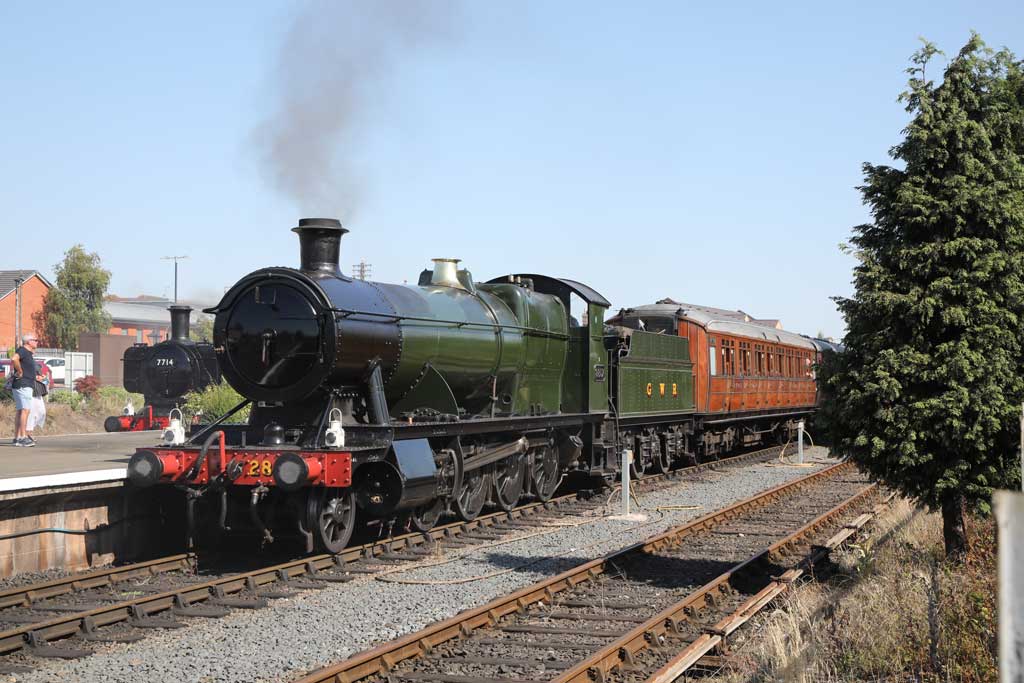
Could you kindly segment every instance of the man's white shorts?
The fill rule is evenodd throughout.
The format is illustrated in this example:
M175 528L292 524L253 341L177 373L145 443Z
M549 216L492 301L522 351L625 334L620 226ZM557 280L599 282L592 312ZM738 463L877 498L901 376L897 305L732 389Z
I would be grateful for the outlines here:
M16 410L30 410L32 405L33 393L33 389L30 387L26 387L22 388L17 388L13 389L13 394Z

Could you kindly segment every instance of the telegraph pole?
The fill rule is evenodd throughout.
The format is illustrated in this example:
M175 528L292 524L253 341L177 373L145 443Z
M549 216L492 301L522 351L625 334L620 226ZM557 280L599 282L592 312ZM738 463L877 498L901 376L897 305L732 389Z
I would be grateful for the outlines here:
M189 258L186 254L181 256L168 256L160 257L164 260L174 260L174 303L178 303L178 261Z
M14 347L16 348L20 345L23 332L21 323L22 319L22 304L21 287L25 279L18 277L15 281L15 338Z
M353 276L358 279L365 281L370 277L372 270L372 264L366 263L362 258L359 263L353 265Z

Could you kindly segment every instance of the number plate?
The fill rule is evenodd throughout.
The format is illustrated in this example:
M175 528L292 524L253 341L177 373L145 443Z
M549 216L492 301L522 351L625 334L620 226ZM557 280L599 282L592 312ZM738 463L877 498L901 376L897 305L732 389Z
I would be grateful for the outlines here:
M244 468L245 475L249 477L259 477L270 476L272 473L272 461L268 459L263 459L261 460L250 460L245 463Z

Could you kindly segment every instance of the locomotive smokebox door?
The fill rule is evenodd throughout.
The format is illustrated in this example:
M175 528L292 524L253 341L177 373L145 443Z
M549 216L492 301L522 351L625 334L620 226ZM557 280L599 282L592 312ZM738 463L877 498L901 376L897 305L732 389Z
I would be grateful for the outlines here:
M411 509L431 501L437 495L438 473L433 451L427 439L413 439L394 442L385 461L364 464L357 470L354 482L360 507L374 516L385 516L398 511Z

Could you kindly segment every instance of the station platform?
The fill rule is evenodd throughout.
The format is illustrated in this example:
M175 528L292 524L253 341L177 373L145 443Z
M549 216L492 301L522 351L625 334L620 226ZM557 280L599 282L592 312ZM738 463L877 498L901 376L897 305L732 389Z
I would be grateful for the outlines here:
M159 516L151 492L136 489L126 481L127 465L136 448L154 445L159 441L160 431L81 434L37 437L37 445L32 448L14 447L9 438L0 441L0 577L54 568L73 570L104 564L145 552L146 539L159 532Z
M159 441L160 433L156 430L143 432L103 433L49 436L38 437L36 446L32 448L14 447L9 438L0 442L0 493L43 488L54 488L112 481L124 481L126 474L126 465L136 448L154 445Z

